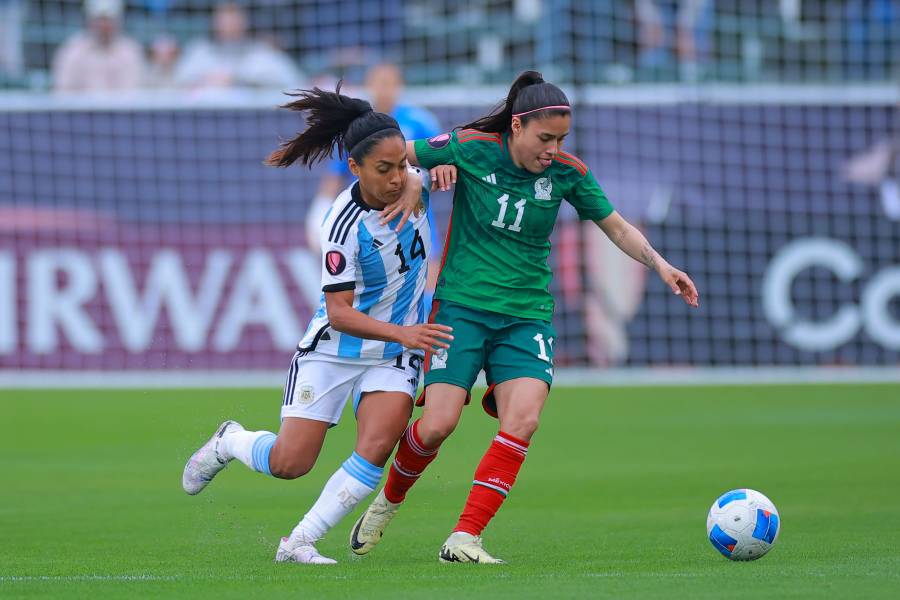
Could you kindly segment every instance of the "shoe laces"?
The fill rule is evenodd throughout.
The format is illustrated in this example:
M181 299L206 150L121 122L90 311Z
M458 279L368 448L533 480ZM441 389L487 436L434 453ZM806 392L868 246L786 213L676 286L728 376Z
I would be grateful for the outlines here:
M360 533L366 536L372 536L375 532L376 528L380 525L385 513L381 512L370 514L369 518L364 521L360 528Z

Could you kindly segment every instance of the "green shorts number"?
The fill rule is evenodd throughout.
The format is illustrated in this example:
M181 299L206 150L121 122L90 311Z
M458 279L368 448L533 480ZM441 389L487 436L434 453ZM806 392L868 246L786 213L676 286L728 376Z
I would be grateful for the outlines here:
M541 379L551 386L553 375L553 352L556 333L551 323L540 320L516 317L469 307L441 299L433 319L434 323L452 326L454 339L448 349L427 354L425 365L425 386L435 383L449 383L469 390L474 383L480 370L485 369L487 383L492 386L515 378L526 377Z

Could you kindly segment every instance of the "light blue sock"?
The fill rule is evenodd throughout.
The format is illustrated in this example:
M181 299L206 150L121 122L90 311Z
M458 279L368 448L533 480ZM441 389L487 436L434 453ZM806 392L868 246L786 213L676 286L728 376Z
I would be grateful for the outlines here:
M320 539L363 500L372 493L379 483L384 469L370 463L354 452L329 479L316 502L293 531L290 537L290 544L310 543Z
M274 433L267 431L248 431L241 429L228 432L222 436L218 449L219 456L224 459L237 459L251 469L271 476L269 465L269 455L277 437Z
M370 463L354 451L350 457L342 464L342 468L354 478L368 487L372 488L376 488L383 474L383 467L379 467Z
M251 454L252 456L252 468L257 471L271 476L269 461L271 450L275 443L277 438L276 434L270 433L258 437L253 443Z

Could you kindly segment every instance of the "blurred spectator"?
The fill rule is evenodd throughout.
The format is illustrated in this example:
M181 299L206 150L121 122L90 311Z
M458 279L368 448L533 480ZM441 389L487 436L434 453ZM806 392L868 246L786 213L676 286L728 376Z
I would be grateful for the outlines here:
M432 137L440 133L440 125L436 117L428 110L398 103L404 87L403 76L399 67L393 64L386 63L373 66L366 73L365 85L374 110L391 115L397 120L406 139L411 140ZM351 176L346 160L334 159L329 166L329 172L323 178L318 196L327 200L329 206Z
M179 55L179 49L176 41L173 37L163 34L154 39L150 47L150 63L147 74L146 87L153 89L167 89L176 87L175 73L176 65Z
M0 0L0 83L5 79L16 79L22 76L24 71L24 64L22 46L22 31L26 8L24 0Z
M75 34L58 49L53 59L53 84L55 91L80 92L136 89L143 83L145 72L145 62L142 50L138 43L121 32L123 9L122 0L86 0L85 7L87 29Z
M844 176L848 181L873 187L878 190L883 211L888 218L895 221L900 221L900 134L891 139L885 139L877 143L869 149L859 153L850 159L844 166Z
M429 138L441 133L439 120L426 109L398 103L404 87L404 79L400 69L396 64L384 63L373 66L367 71L365 83L370 101L375 111L389 114L397 120L403 134L407 140ZM336 197L352 178L346 158L336 158L329 164L328 173L323 176L319 189L307 215L306 226L307 239L313 252L319 253L319 228L328 210ZM428 286L429 293L434 290L439 264L438 259L441 255L441 239L430 210L429 217L432 234L432 246L429 269Z
M710 53L713 10L713 3L709 0L635 0L635 11L638 29L639 53L638 59L640 70L658 75L674 68L672 57L676 55L679 78L693 82L700 77L702 64Z
M268 44L249 38L247 34L247 18L243 9L236 4L226 3L217 6L213 16L213 40L196 40L186 50L176 69L175 78L179 85L196 88L263 87L287 89L301 87L303 75L285 53Z
M433 137L441 132L438 120L432 113L425 109L397 103L404 87L404 80L399 67L393 64L385 63L373 66L367 72L365 82L370 101L375 111L389 114L397 120L406 139L411 140ZM317 194L310 209L307 219L307 238L314 251L319 251L318 228L325 214L338 194L348 183L352 176L345 158L336 158L330 162L327 173L323 177Z

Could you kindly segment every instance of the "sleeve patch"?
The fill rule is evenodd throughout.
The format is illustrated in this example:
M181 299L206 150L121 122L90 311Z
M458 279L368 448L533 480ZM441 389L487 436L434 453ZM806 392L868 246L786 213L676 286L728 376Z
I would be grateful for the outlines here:
M451 138L451 133L443 133L436 136L432 137L427 140L428 146L434 149L439 149L444 147L450 142Z
M345 270L347 262L345 257L341 252L334 250L327 252L325 259L326 270L333 276L340 274Z

